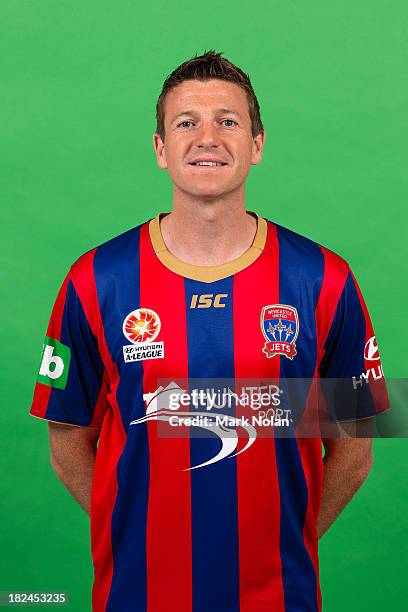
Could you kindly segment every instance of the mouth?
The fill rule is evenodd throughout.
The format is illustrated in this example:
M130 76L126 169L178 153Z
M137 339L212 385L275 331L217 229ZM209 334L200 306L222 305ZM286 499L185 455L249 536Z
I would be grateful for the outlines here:
M190 162L189 165L197 167L207 167L205 168L221 167L227 165L225 162L207 161L200 161L196 162Z

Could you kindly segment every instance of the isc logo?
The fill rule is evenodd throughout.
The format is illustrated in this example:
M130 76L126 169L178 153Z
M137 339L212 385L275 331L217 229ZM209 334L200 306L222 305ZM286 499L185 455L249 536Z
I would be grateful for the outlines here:
M193 293L191 301L190 308L208 308L212 307L219 308L224 308L226 304L221 302L222 299L226 299L228 296L228 294L219 294L203 294L199 295Z

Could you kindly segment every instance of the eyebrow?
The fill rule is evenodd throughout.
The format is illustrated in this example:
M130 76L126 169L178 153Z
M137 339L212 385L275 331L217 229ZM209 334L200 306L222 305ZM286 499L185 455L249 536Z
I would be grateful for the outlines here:
M241 117L240 113L239 112L224 108L218 110L220 111L218 112L228 114L233 114L239 117Z
M196 111L192 110L186 110L179 113L178 113L172 118L171 123L172 123L182 116L189 115L196 115L197 113ZM241 114L236 111L224 108L221 108L216 111L216 114L231 114L235 115L240 118L241 118Z

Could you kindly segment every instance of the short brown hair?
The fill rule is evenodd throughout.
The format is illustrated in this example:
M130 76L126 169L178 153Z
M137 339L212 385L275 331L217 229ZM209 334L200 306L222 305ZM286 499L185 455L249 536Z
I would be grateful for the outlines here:
M156 118L157 124L156 131L164 142L165 135L164 120L164 109L166 96L170 90L186 80L193 79L205 81L211 79L219 79L234 83L240 86L245 92L247 96L251 121L252 133L254 137L263 131L263 127L260 115L260 110L258 102L250 81L249 75L244 73L241 69L222 56L222 52L219 53L213 50L209 50L200 56L195 56L191 59L186 61L177 67L165 80L159 97L156 106Z

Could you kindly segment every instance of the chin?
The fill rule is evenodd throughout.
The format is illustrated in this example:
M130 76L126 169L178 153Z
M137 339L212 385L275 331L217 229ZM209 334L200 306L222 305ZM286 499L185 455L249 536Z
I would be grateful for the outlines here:
M214 190L210 190L206 189L208 190L193 190L188 192L190 195L196 198L209 199L213 199L221 197L228 191L224 190L219 190L221 189Z
M185 184L180 187L183 191L194 197L201 198L213 198L220 197L235 190L240 186L228 184L215 184L209 185L207 181L207 183L196 184Z

